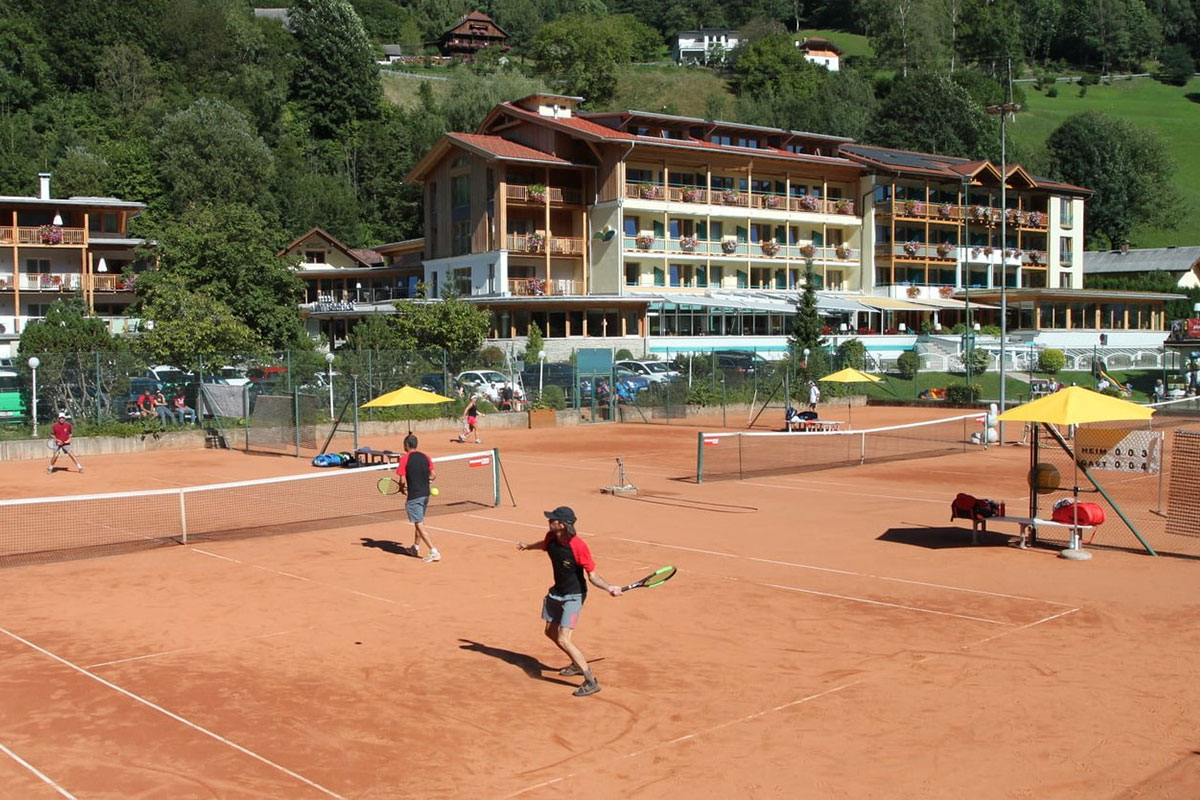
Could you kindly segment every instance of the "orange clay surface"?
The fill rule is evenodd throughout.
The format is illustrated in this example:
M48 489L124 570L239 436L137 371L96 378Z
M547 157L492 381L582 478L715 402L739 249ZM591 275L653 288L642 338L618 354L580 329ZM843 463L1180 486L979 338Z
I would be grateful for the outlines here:
M1066 562L1050 549L1016 550L999 531L972 548L967 522L948 523L950 498L960 490L1023 506L1027 450L1011 446L946 457L697 485L692 477L699 426L596 425L544 430L491 431L482 419L484 447L498 447L514 497L497 508L431 517L429 529L445 558L435 565L364 543L364 538L410 544L412 526L394 522L216 542L0 570L0 797L7 798L651 798L1200 798L1200 563L1101 549L1089 563ZM543 509L572 505L604 579L626 584L664 563L679 566L673 582L614 599L594 590L575 635L604 689L594 697L571 697L579 679L557 677L566 658L541 634L540 603L551 576L545 553L517 552L515 542L539 540L546 528ZM214 451L184 451L86 458L86 472L47 473L35 461L0 464L0 497L110 492L311 471L303 460ZM909 409L854 409L855 428L934 416ZM616 456L643 495L617 498L598 491L616 482ZM432 456L454 452L450 431L423 435ZM399 449L399 437L362 443Z

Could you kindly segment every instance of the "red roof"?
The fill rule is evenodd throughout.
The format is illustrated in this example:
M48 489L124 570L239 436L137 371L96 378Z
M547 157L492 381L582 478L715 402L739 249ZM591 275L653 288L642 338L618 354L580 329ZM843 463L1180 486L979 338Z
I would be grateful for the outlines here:
M566 165L572 163L567 160L497 136L490 135L449 132L446 137L478 152L504 160L517 160L536 161Z

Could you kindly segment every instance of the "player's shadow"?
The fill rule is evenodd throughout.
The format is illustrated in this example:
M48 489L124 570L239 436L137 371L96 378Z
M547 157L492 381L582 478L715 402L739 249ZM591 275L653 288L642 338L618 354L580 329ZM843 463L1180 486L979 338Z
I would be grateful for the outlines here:
M557 668L542 663L536 658L530 655L494 647L470 640L459 638L461 649L480 653L498 659L521 669L529 678L564 685L575 685L557 677L544 674L545 671L555 671Z
M397 542L389 540L379 540L366 537L361 537L361 546L369 548L379 549L384 552L392 554L413 557L413 553L406 547Z
M948 526L942 527L922 526L906 528L890 528L878 537L878 541L892 542L922 547L928 549L944 549L972 547L972 537L970 528ZM981 532L979 534L979 546L1007 545L1012 536L991 531Z

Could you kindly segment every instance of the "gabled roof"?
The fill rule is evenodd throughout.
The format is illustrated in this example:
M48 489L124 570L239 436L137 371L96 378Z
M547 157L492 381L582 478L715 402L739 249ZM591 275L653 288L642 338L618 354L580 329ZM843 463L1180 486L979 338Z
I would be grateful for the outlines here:
M900 174L960 181L963 176L970 176L977 179L985 174L998 183L1000 179L1000 169L989 161L972 160L953 156L925 153L853 143L841 145L840 151L845 156L869 166ZM1091 195L1093 190L1078 186L1031 175L1019 164L1007 165L1009 184L1070 194Z
M1088 274L1147 272L1161 271L1176 274L1191 271L1200 265L1200 246L1159 248L1101 251L1088 251L1083 254L1083 273Z
M840 55L844 52L828 39L821 37L807 37L797 44L799 48L806 50L819 50L832 52Z
M487 14L478 10L474 10L458 19L454 24L443 33L443 37L451 34L458 28L469 21L486 22L496 29L498 33L507 38L508 34Z
M363 267L370 267L374 265L359 253L374 253L376 259L375 263L381 263L383 258L373 251L356 250L349 248L334 237L319 227L314 227L294 240L275 254L280 258L314 236L320 236L327 242Z
M420 181L427 172L442 159L451 146L457 146L488 160L521 163L564 166L582 166L562 158L498 136L483 134L472 134L451 132L445 134L412 168L403 178L404 183Z

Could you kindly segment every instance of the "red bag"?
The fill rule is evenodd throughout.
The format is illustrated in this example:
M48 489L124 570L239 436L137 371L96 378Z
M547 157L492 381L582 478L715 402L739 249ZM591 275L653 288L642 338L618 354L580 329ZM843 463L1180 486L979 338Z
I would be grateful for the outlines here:
M973 519L977 500L974 496L963 493L958 493L951 505L951 520L960 518Z
M1095 526L1105 522L1105 514L1103 509L1099 504L1091 502L1082 502L1077 504L1078 524ZM1076 504L1070 501L1066 501L1056 505L1052 513L1052 521L1074 525L1076 521Z

